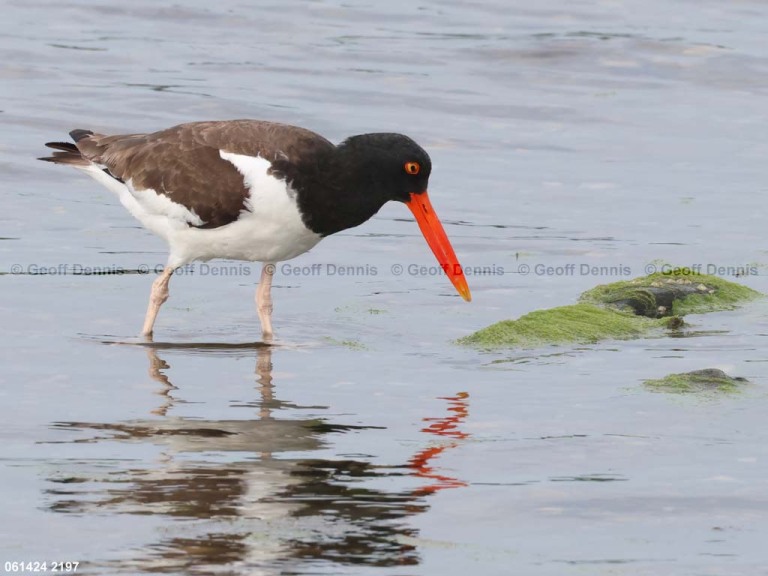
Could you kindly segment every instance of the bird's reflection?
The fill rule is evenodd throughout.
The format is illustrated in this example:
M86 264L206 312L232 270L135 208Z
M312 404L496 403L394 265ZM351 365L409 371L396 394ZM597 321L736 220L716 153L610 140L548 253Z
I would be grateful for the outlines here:
M327 446L329 434L368 428L334 424L322 419L297 416L296 410L325 408L300 406L277 399L273 381L272 346L256 346L256 383L259 399L245 405L257 412L251 420L209 420L168 416L180 401L174 395L179 389L167 377L168 363L160 357L162 346L147 346L150 376L160 385L161 404L151 412L155 418L114 423L59 422L54 427L81 432L75 443L119 441L143 444L161 449L161 456L154 460L121 461L88 469L81 460L73 464L74 472L53 475L47 495L49 509L58 513L159 515L187 521L173 524L129 563L120 559L120 568L148 572L193 569L198 573L219 572L223 566L234 562L253 567L277 566L288 573L304 562L348 565L397 566L418 564L419 554L413 543L418 534L405 519L429 509L425 497L441 489L462 487L466 484L435 469L434 459L467 436L459 429L468 412L468 397L463 392L447 398L449 416L426 419L425 431L436 440L400 466L378 466L357 459L313 459L307 454ZM396 476L420 479L421 486L414 489L412 480L401 490L372 489L370 479ZM82 432L97 431L82 438Z

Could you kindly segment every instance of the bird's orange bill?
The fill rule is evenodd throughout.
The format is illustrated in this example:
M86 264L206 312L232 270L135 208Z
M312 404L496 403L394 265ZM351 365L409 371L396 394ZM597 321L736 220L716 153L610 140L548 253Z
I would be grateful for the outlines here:
M464 300L471 301L471 294L465 276L441 223L433 209L426 191L419 193L411 193L410 200L405 203L412 212L429 246L435 255L441 267Z

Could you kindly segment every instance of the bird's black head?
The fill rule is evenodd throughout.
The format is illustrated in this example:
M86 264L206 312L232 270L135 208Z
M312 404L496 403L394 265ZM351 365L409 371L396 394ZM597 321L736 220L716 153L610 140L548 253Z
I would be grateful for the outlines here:
M343 164L342 169L355 179L353 186L368 194L373 194L382 204L390 200L405 202L409 201L412 194L419 194L427 190L428 182L432 167L430 158L426 151L410 138L404 135L393 133L374 133L350 137L338 146L339 158Z
M432 166L428 154L409 137L394 133L374 133L350 137L336 147L325 163L319 164L321 178L313 185L300 186L302 193L297 196L304 223L313 231L324 236L359 225L373 216L389 200L402 202L411 210L421 231L445 273L465 300L471 299L465 277L443 228L431 204L427 190Z
M362 184L368 192L370 201L377 211L386 201L393 200L403 202L412 212L426 240L444 271L464 299L470 300L471 296L461 267L445 232L431 204L427 190L432 166L428 154L411 139L404 135L389 133L377 133L352 137L341 144L337 149L341 157L350 161L349 170L357 184Z
M385 203L392 200L407 203L414 197L426 193L432 163L427 153L409 137L393 133L374 133L350 137L334 148L331 153L319 155L312 164L305 165L291 177L292 185L299 191L298 202L304 222L311 230L324 236L357 226L368 220L380 210Z

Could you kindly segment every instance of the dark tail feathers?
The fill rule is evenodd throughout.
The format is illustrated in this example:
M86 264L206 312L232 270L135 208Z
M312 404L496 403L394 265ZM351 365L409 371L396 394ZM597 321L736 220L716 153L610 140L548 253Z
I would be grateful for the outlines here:
M57 151L50 156L37 158L40 160L60 164L76 166L88 166L92 162L83 157L75 144L67 142L49 142L44 145ZM85 138L93 134L90 130L77 129L70 132L70 135L76 143Z

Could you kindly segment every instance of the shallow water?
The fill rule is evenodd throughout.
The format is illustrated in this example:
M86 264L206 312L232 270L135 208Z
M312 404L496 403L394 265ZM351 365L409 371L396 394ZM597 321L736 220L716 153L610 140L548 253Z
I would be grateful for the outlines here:
M78 574L661 574L732 575L765 573L768 494L765 424L768 305L761 301L736 311L693 317L686 336L530 351L485 352L456 346L451 341L497 320L572 301L594 284L637 276L662 262L701 267L767 292L764 197L768 6L761 2L556 2L332 3L183 3L39 2L4 2L0 68L0 168L0 305L4 325L0 393L5 412L0 433L0 570L6 561L79 561ZM434 263L407 211L393 204L364 226L333 237L278 271L274 292L278 346L262 347L252 301L258 266L219 262L191 267L175 277L151 348L136 339L152 276L138 273L163 265L166 247L129 217L109 192L74 172L36 162L43 144L79 126L105 132L149 131L191 120L238 117L268 118L309 127L335 140L366 131L401 131L420 141L433 157L432 197L462 262L492 272L468 278L475 300L466 305L430 267ZM715 366L753 382L743 393L721 397L670 396L645 390L642 379ZM93 276L92 269L129 272Z

